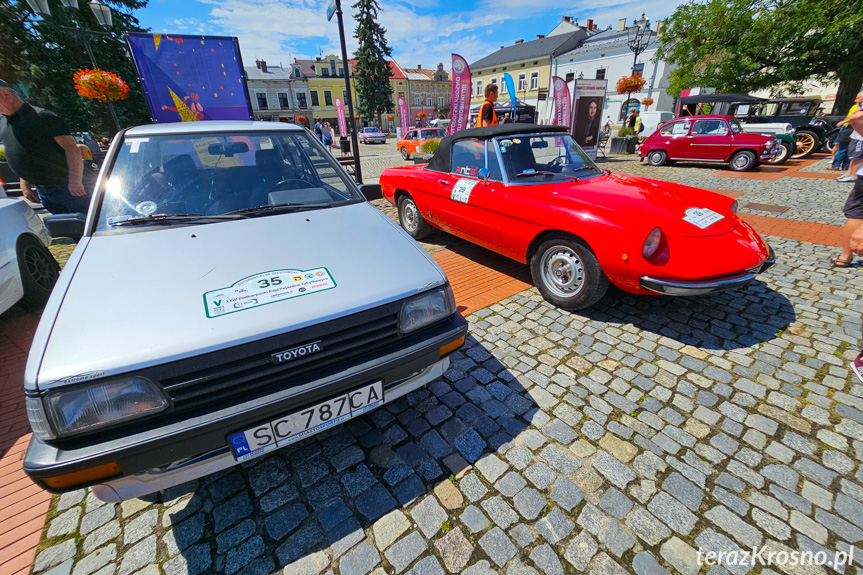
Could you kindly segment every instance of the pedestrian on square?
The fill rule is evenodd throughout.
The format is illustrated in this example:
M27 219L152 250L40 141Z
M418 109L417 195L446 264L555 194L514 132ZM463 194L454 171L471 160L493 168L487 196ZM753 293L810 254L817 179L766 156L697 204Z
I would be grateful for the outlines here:
M494 104L498 98L498 86L495 84L488 84L484 90L485 99L480 107L478 115L478 121L476 127L484 127L498 125L498 119L494 109Z
M629 108L629 114L626 121L626 126L634 130L635 129L636 119L635 108Z
M86 213L89 206L89 197L83 183L83 160L77 143L63 120L53 112L33 106L23 101L7 83L0 79L0 139L5 144L6 161L20 179L21 188L26 199L32 202L40 202L50 213Z
M855 252L860 254L863 249L863 229L861 225L863 221L863 168L861 162L857 162L857 178L844 206L844 213L847 219L842 231L841 240L842 253L832 259L833 266L846 268L851 266ZM863 142L863 109L859 109L850 116L848 120L858 140ZM852 168L856 164L852 161Z
M323 141L328 150L332 153L333 141L333 134L332 129L329 122L325 122L322 126L322 131Z
M320 121L320 119L317 119L314 126L314 131L315 135L320 142L322 143L324 142L323 138L322 125Z
M845 118L836 125L841 130L837 136L833 150L834 154L831 164L827 169L833 171L844 171L848 169L850 163L847 154L853 131L847 121L851 116L863 103L863 92L857 94L855 101Z

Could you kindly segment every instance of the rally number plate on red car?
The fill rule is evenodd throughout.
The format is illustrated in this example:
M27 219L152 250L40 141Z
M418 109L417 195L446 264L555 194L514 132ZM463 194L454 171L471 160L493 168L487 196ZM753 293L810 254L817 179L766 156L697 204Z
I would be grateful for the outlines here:
M236 460L242 462L297 441L371 410L383 404L384 400L382 380L340 395L321 403L289 414L229 436L228 440Z

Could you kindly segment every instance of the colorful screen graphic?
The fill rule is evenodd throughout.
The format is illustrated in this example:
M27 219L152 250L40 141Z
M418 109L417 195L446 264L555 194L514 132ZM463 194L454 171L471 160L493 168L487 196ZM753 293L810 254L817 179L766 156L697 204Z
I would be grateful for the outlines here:
M185 36L162 34L127 33L126 37L136 65L154 121L162 123L210 120L251 120L251 112L237 39L232 37L198 36Z

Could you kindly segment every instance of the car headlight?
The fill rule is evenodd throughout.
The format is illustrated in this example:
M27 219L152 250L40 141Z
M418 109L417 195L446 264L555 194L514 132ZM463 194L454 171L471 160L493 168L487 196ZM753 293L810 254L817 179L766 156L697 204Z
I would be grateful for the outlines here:
M455 302L452 289L448 286L432 291L405 303L402 308L399 315L399 325L401 333L409 333L451 316L455 311Z
M793 135L796 131L796 129L790 125L788 125L788 127L786 129L786 134L790 136Z
M662 230L658 227L652 230L645 240L642 251L643 257L646 259L651 257L659 247L662 239Z
M48 393L41 401L37 398L27 398L27 412L35 434L41 439L48 439L70 435L91 430L160 411L168 407L168 401L156 384L142 377L132 377L127 379L118 380L84 387L72 387Z

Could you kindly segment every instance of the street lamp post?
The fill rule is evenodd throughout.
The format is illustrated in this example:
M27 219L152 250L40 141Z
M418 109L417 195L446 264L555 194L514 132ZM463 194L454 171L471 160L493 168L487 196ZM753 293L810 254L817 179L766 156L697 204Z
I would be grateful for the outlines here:
M628 35L628 47L634 54L633 66L631 71L634 74L637 63L638 56L645 51L655 35L654 31L650 29L649 19L643 13L640 20L635 22L636 25L627 29ZM627 99L625 107L628 108L631 93L627 91Z
M84 45L92 65L94 69L99 69L89 39L91 35L97 36L108 35L104 32L94 32L81 26L77 18L74 18L75 27L70 27L52 24L56 28L66 33L76 36ZM91 0L88 4L97 21L104 28L109 30L112 26L112 13L110 8L98 0ZM51 15L48 0L26 0L33 12L44 18ZM122 130L111 100L106 98L106 102L117 131ZM72 10L79 10L78 0L61 0L62 5L66 8Z
M345 89L348 97L346 98L349 110L348 111L350 120L348 124L351 138L351 143L354 154L354 160L355 178L358 183L362 183L362 175L359 150L358 149L358 138L356 128L356 121L354 117L354 112L353 99L349 96L351 95L350 74L350 62L348 61L341 4L341 0L332 0L328 9L328 21L335 14L337 18L341 47L342 59L344 67Z

